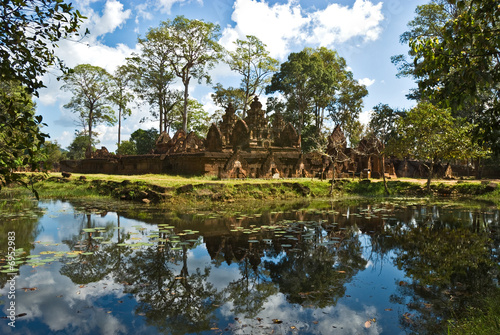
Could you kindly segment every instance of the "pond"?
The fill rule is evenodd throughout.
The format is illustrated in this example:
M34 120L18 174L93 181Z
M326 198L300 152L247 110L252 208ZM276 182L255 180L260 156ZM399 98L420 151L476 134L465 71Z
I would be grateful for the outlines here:
M484 298L498 286L500 253L499 211L495 208L473 206L464 208L448 204L432 205L417 200L351 204L325 202L244 213L173 213L148 207L101 209L97 206L59 201L27 203L3 201L0 207L2 220L0 240L1 334L370 334L446 333L447 319L461 316L469 307L480 306Z

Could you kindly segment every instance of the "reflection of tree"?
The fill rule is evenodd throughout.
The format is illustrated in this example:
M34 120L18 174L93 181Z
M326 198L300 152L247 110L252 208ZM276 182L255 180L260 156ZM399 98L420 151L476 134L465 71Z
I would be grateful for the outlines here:
M277 288L269 279L269 272L264 268L260 262L260 256L258 256L259 263L252 262L252 258L250 254L249 256L240 261L238 265L241 277L229 284L226 290L228 294L228 299L234 303L233 313L237 315L242 314L248 318L255 318L262 309L264 304L269 297L277 292Z
M301 304L307 306L323 308L336 305L338 299L345 295L345 284L360 270L365 268L366 262L362 257L361 243L352 231L340 241L334 240L304 242L298 246L295 252L289 252L277 262L265 261L265 267L270 271L272 280L279 285L280 291L286 295L289 302Z
M34 246L35 237L40 233L40 229L38 225L39 219L43 216L43 212L38 206L38 202L32 201L18 201L0 200L0 217L2 217L0 227L0 259L5 259L5 261L0 261L0 266L6 265L7 257L9 251L8 236L15 236L15 247L18 251L22 249L26 252L25 256L29 255L30 251ZM0 273L0 288L4 287L6 282L13 277L7 273ZM8 234L13 231L14 235Z
M453 317L460 317L470 307L480 307L482 301L489 291L495 288L495 265L491 258L491 248L499 248L492 246L486 233L471 232L471 228L457 228L449 227L449 222L436 221L436 216L429 216L427 224L412 226L401 224L393 229L396 242L399 246L400 252L394 261L399 269L403 269L412 280L409 284L403 281L399 282L398 294L391 296L391 301L407 305L410 310L418 313L401 315L401 323L405 326L418 333L444 333L447 320Z
M71 250L77 250L87 252L93 252L93 255L80 255L77 259L62 266L60 273L68 277L76 284L87 284L92 282L96 282L103 279L107 275L120 266L124 254L130 253L130 250L124 251L122 247L119 247L114 244L105 245L98 243L94 237L97 232L86 232L83 234L75 235L70 239L62 241L69 246ZM81 228L96 228L96 222L92 219L90 213L83 216ZM109 223L106 230L98 234L105 239L109 239L113 236L112 223Z
M129 260L118 277L121 282L127 282L126 292L134 294L140 302L136 312L144 313L149 323L155 326L162 332L177 334L188 332L198 332L210 329L210 322L215 319L214 312L222 299L221 294L208 281L209 271L208 267L203 270L197 269L193 274L188 271L188 250L185 245L179 250L173 250L169 244L162 246L156 246L137 251ZM182 263L181 271L175 271L171 263Z

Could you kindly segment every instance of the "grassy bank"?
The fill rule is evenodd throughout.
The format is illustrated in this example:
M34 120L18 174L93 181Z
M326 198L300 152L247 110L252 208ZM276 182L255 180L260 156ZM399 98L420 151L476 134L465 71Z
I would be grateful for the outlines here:
M213 178L158 175L142 175L132 176L96 174L88 175L73 174L68 178L63 178L58 172L41 178L34 186L42 199L113 199L158 204L170 207L212 208L238 203L249 205L248 200L252 201L251 206L270 201L282 201L321 198L337 198L386 197L382 180L355 180L347 179L335 181L332 188L331 181L314 179L273 179L217 180ZM428 195L425 188L425 180L408 179L388 180L388 187L392 197L419 197L486 200L500 206L500 189L495 181L449 181L439 180L431 184L432 195ZM5 188L1 193L19 192L20 187Z
M464 335L468 335L472 334L477 335L481 335L500 334L500 304L498 304L500 297L500 289L498 289L494 292L492 292L491 296L486 299L484 306L480 309L470 308L468 312L469 316L464 319L458 320L450 320L450 322L448 334Z

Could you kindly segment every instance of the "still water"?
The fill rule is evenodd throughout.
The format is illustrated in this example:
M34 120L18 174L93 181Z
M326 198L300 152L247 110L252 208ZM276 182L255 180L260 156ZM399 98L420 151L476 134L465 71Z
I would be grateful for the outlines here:
M1 334L375 334L446 333L447 318L458 317L470 307L481 305L483 299L498 285L500 252L499 213L497 208L436 205L419 202L389 202L373 204L316 203L312 205L295 205L246 213L174 213L143 207L102 210L95 206L58 201L23 204L4 201L0 207L0 267ZM14 241L16 250L14 274L8 263L9 241ZM13 301L16 312L8 311ZM13 315L15 329L8 316Z

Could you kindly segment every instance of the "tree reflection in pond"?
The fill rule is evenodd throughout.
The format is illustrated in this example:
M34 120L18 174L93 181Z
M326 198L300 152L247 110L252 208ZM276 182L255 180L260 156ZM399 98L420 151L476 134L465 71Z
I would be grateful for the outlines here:
M45 215L37 224L37 218L31 216L31 231L16 230L20 242L42 259L50 248L56 248L61 256L43 266L43 272L54 277L53 282L68 283L64 290L69 310L76 305L98 309L104 306L111 317L124 324L129 333L210 333L215 329L221 332L288 332L295 327L303 334L327 333L335 327L343 327L347 332L396 333L402 331L421 333L443 333L448 318L459 317L471 306L480 306L484 298L498 283L499 241L498 210L458 209L420 204L391 203L358 205L325 203L323 207L282 212L265 212L260 215L246 215L239 213L237 217L186 215L175 216L149 212L148 218L107 214L76 213L71 223L65 215L59 227L50 220L57 220L57 204L52 204L51 217ZM36 292L43 292L46 297L63 296L47 282L38 281L37 271L27 259L21 268L19 281L40 289L33 293L18 292L19 306L36 304ZM52 320L41 313L25 320L24 333L42 334L37 327ZM51 235L51 243L34 243L38 235ZM59 299L57 306L64 306L65 300ZM105 291L106 286L113 286L113 292ZM79 294L82 283L88 288ZM89 331L96 330L89 324Z
M396 281L397 293L391 297L391 301L405 305L409 312L403 314L400 319L401 325L417 333L442 333L446 331L447 320L453 318L461 318L470 307L481 307L484 297L497 288L498 264L492 258L492 250L498 250L499 243L491 239L489 226L484 219L480 222L476 212L469 212L467 217L463 217L464 212L452 216L450 212L442 213L434 207L431 212L423 211L413 217L415 224L400 222L389 229L393 239L391 246L398 250L394 263L406 273L406 279Z
M266 261L265 266L269 271L272 279L278 286L280 290L287 298L290 303L299 304L305 307L320 308L337 305L337 300L345 295L345 286L359 270L364 269L367 262L362 256L361 245L353 230L345 231L341 240L334 239L321 242L311 240L301 243L299 248L285 253L278 262Z
M148 324L155 326L160 331L174 334L188 332L198 332L210 329L210 325L215 319L214 313L221 302L221 295L207 279L211 271L208 266L203 269L198 268L189 272L188 263L188 249L185 244L180 250L174 250L170 242L137 251L128 261L117 276L117 281L125 284L125 292L133 294L139 302L136 313L146 317ZM182 264L179 270L178 264Z

